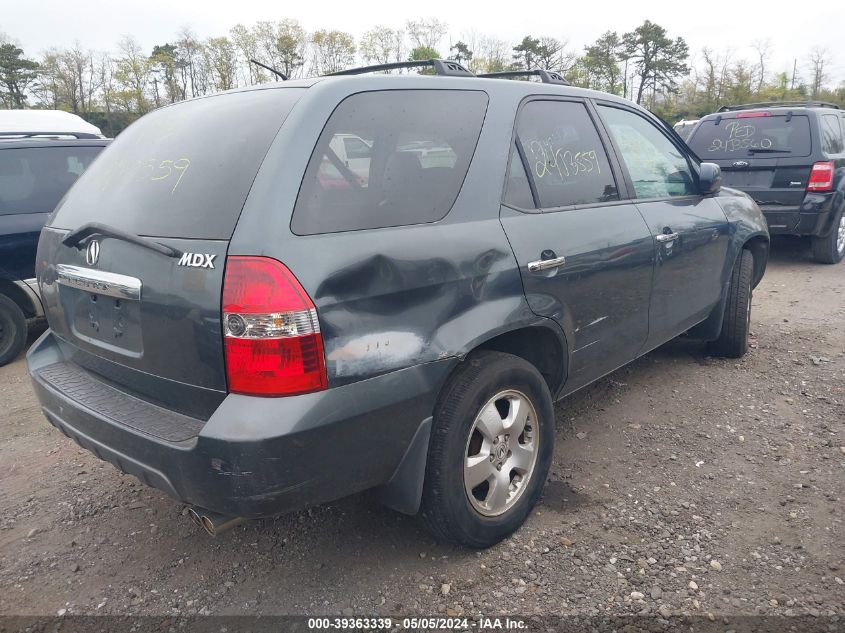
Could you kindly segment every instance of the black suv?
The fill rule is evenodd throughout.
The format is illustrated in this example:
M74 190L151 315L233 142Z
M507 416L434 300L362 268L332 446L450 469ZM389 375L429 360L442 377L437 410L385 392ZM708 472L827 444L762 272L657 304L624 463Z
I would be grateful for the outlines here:
M774 102L725 107L701 120L686 142L698 155L721 166L724 184L745 191L760 205L772 233L812 236L813 256L820 263L837 264L845 254L845 113L835 105L821 102Z
M129 127L81 179L50 218L39 242L38 277L50 328L28 353L29 370L48 421L97 455L193 507L189 514L213 534L232 524L230 517L261 517L373 488L389 507L420 516L437 536L475 547L489 546L519 526L541 494L552 457L556 426L552 403L688 330L710 341L712 353L739 357L746 351L751 292L766 268L769 237L758 206L745 194L719 188L719 167L696 161L683 143L651 114L619 97L560 84L475 77L456 64L436 61L437 75L380 75L313 78L232 91L161 108Z
M62 134L62 138L45 138L45 132L21 133L16 132L7 138L0 132L0 366L12 361L23 349L26 343L29 320L40 318L44 315L35 280L35 262L38 237L45 220L65 193L109 141L101 138L80 139L75 135Z

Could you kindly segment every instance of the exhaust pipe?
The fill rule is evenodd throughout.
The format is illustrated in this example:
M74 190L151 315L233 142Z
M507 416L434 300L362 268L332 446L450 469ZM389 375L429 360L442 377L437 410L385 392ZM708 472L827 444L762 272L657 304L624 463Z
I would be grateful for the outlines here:
M231 517L200 508L188 507L188 515L192 522L206 531L210 536L214 537L246 521L243 517Z
M202 521L200 516L196 510L192 507L188 507L187 512L188 516L192 522L198 527L204 529Z

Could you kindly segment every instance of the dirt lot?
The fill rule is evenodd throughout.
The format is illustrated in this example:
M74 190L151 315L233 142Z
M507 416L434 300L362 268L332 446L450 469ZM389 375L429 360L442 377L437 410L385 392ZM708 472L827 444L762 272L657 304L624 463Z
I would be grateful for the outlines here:
M179 504L98 460L50 427L40 414L21 359L0 370L0 614L380 614L678 614L746 614L845 615L845 267L811 264L800 241L781 242L753 302L753 349L741 362L706 358L701 344L680 338L559 404L556 456L543 500L522 530L489 551L475 552L435 544L411 519L381 508L366 494L276 519L250 523L213 540L192 525Z

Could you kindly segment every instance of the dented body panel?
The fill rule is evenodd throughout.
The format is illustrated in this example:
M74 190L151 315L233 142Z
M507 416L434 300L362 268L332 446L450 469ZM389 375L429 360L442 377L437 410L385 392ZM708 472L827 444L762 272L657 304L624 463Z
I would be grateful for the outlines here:
M648 214L623 187L618 204L552 214L526 213L501 205L519 104L533 95L571 93L584 100L613 97L570 87L468 78L436 78L405 75L340 78L325 81L293 82L260 90L302 89L258 168L229 239L154 238L181 253L170 259L109 238L101 240L100 260L109 271L138 277L151 303L136 314L144 333L130 345L117 345L73 331L90 315L80 312L74 322L65 312L75 296L61 290L52 275L52 265L84 257L84 251L61 245L68 228L46 230L40 241L45 266L38 276L46 293L51 327L29 353L29 370L49 422L103 458L181 500L225 515L264 516L378 487L389 505L413 514L418 506L432 417L441 388L469 353L515 332L540 333L558 367L543 373L558 398L625 364L696 321L715 319L735 255L745 240L768 235L754 204L729 192L705 198L709 218L716 218L716 239L689 244L705 254L708 294L692 315L681 303L662 316L676 326L652 337L653 286L665 263L657 252ZM345 98L361 92L396 89L484 91L489 97L482 128L465 178L448 213L437 222L297 236L290 225L305 170L326 121ZM227 393L220 303L227 256L262 256L277 259L289 269L316 307L325 354L328 390L276 399ZM541 275L527 274L527 264L552 246L569 259L566 269ZM102 409L101 402L122 402L125 406ZM668 203L658 213L672 214Z

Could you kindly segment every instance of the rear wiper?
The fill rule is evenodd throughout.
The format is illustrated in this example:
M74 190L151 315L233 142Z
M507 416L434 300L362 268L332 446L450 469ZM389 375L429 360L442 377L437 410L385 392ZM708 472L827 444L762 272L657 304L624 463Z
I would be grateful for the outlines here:
M748 148L749 154L764 153L791 153L791 150L774 148L753 148Z
M128 232L102 224L92 222L83 225L69 233L61 242L66 246L77 247L88 238L95 235L114 238L143 247L169 257L180 257L182 252L174 248Z

